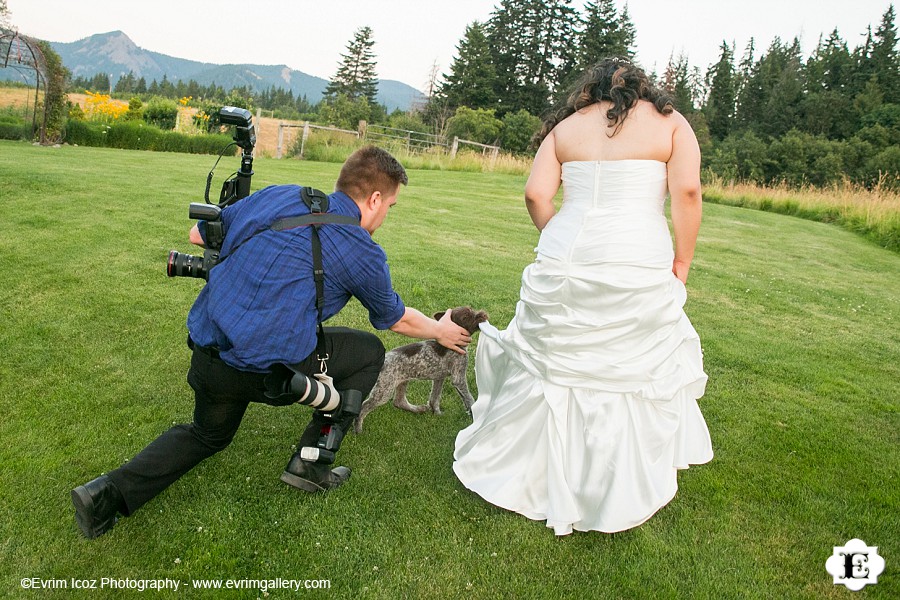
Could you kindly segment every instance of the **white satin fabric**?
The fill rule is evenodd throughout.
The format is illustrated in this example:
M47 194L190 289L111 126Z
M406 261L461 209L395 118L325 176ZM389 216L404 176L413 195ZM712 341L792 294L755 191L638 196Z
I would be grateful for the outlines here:
M640 525L676 495L676 470L712 460L710 435L696 400L703 395L706 382L699 338L683 310L687 291L672 272L673 248L663 209L667 192L666 163L644 160L563 163L564 202L542 232L535 261L524 270L517 312L505 331L483 323L476 356L478 399L473 406L473 424L460 432L456 440L453 469L462 483L491 503L546 523L558 535L591 530L616 532Z

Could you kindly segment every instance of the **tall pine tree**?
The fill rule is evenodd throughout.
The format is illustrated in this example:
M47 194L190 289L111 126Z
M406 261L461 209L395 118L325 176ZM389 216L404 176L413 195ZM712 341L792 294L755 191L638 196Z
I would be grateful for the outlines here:
M614 57L623 57L632 58L634 54L633 47L635 34L634 28L627 15L627 6L622 20L618 15L614 0L599 0L588 2L585 6L585 13L582 30L579 37L578 70L582 70L605 58Z
M836 27L825 40L821 41L805 65L805 75L807 91L811 93L817 91L832 91L841 92L845 90L852 74L853 61L846 43L841 38Z
M622 10L619 20L619 38L621 51L621 55L630 59L635 59L636 29L631 20L627 2Z
M802 72L803 66L799 40L795 38L790 46L783 46L779 52L769 54L773 59L773 81L765 111L765 119L762 124L762 133L778 138L797 126L803 94Z
M559 88L563 91L569 88L587 68L603 59L611 57L635 59L635 47L636 31L628 12L627 4L618 16L614 0L596 0L587 2L584 9L584 16L578 18L575 24L577 28L574 34L575 42L572 46L568 60L563 64Z
M805 93L800 108L803 130L809 133L823 135L831 138L842 139L850 136L856 126L856 117L851 110L851 96L847 85L852 76L853 61L847 46L835 28L828 37L820 42L803 68Z
M570 6L571 0L502 0L488 21L486 28L497 76L496 92L499 100L498 111L500 115L524 109L535 115L541 115L549 106L551 93L558 87L563 65L567 62L572 51L572 33L577 30L578 19L575 10Z
M371 27L362 27L355 32L354 37L347 45L347 53L341 55L342 60L335 75L329 82L325 91L326 98L334 100L341 93L352 101L362 98L366 99L370 105L376 105L377 87L376 62L372 48L374 44Z
M703 110L712 137L720 140L727 136L731 129L734 115L736 92L735 85L736 81L733 59L733 50L724 40L720 48L721 52L719 61L712 66L708 74L709 88L709 94Z
M892 3L882 16L882 20L875 32L870 58L874 73L886 97L893 101L900 92L900 62L898 62L897 43L897 28L895 22L896 15Z
M749 76L743 84L738 98L737 121L754 132L765 136L778 137L796 125L800 103L803 97L802 70L799 43L796 37L791 46L786 45L776 36L765 54L753 65Z
M440 87L440 93L452 108L463 106L476 109L480 108L489 109L497 107L496 83L497 78L492 60L491 51L483 24L476 21L467 27L463 39L457 47L458 54L451 66L450 73L444 76L445 81Z

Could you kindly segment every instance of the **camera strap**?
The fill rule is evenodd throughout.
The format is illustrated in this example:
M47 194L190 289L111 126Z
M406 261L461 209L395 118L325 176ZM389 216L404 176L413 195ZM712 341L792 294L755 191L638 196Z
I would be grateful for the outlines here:
M272 224L271 229L277 231L283 231L298 227L312 225L311 236L314 280L316 296L317 324L317 357L320 362L320 370L323 374L327 372L326 362L329 358L326 349L322 315L324 306L324 270L322 260L321 242L318 229L324 224L335 224L360 226L359 220L349 216L326 213L329 207L328 196L322 191L309 187L301 187L300 193L301 199L310 210L309 214L288 218L280 219Z

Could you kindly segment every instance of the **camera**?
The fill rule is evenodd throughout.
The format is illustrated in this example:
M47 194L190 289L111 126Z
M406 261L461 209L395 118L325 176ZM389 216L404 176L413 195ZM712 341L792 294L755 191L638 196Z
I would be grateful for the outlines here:
M208 280L210 271L219 261L221 247L224 240L224 229L221 220L221 210L249 195L252 172L253 151L256 141L255 128L252 122L252 115L249 110L225 105L219 112L219 121L226 125L235 125L234 140L223 149L207 177L205 193L205 203L191 203L189 207L189 218L206 222L205 240L206 248L202 257L179 252L174 250L169 252L166 271L169 277L194 277ZM240 169L223 183L218 204L212 203L208 197L214 172L219 161L228 149L235 145L242 150Z

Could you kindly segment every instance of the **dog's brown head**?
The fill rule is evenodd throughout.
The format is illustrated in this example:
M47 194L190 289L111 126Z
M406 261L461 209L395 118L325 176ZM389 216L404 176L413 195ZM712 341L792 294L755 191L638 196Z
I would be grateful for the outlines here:
M459 307L451 309L451 319L453 322L467 330L472 335L478 331L480 323L488 321L488 314L484 311L475 311L471 308L467 306L465 307ZM444 315L446 311L441 311L433 315L434 320L440 320Z

